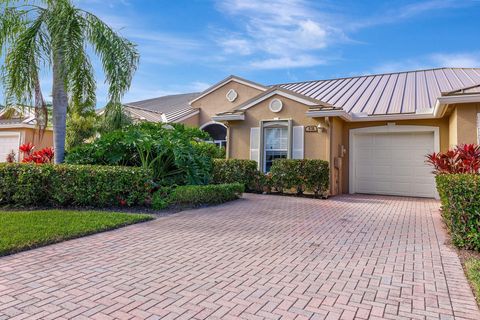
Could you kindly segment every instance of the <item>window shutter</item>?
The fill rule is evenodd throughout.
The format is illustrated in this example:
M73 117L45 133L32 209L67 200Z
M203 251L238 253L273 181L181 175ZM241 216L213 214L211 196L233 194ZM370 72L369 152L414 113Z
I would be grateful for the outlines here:
M477 144L480 144L480 113L477 113Z
M304 159L304 126L295 126L293 127L292 148L292 159Z
M258 163L259 162L260 150L260 128L258 127L252 127L250 131L250 160L254 160Z

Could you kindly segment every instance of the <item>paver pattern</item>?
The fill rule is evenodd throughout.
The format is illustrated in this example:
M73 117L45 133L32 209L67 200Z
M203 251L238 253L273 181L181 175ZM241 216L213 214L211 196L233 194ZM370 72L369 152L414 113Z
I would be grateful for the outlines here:
M187 211L146 223L0 258L0 319L59 319L63 318L90 319L377 319L480 319L480 314L455 252L444 244L445 237L438 211L439 205L436 200L408 198L358 195L337 197L327 200L258 195L245 195L244 199L220 206Z

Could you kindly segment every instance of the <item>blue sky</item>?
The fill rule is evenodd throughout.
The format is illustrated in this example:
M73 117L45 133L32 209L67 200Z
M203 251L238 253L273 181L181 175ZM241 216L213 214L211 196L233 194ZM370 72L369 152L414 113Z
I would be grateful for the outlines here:
M169 94L200 91L231 74L237 75L265 84L310 80L445 66L468 67L480 67L480 0L394 1L357 1L353 0L335 1L280 0L276 1L246 0L75 0L78 5L96 14L122 34L137 44L141 55L141 61L130 90L125 97L125 102L150 98ZM95 63L98 70L98 89L99 107L106 101L106 90L99 64ZM42 80L47 91L51 81L47 73Z

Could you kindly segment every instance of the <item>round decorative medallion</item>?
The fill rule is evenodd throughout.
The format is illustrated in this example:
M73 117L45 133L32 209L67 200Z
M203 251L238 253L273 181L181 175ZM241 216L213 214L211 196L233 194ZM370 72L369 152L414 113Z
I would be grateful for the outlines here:
M271 99L269 106L270 111L274 112L276 113L281 111L283 106L283 104L281 100L276 98L272 100Z
M233 89L231 89L227 92L226 97L229 102L231 102L235 101L238 95L236 91Z

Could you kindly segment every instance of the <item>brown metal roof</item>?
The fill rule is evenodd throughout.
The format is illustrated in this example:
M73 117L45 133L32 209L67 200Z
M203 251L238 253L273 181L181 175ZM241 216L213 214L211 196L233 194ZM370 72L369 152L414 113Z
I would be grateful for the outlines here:
M336 79L302 82L282 84L278 86L333 105L350 113L365 113L369 115L378 115L427 112L435 106L436 101L442 94L464 89L463 93L480 93L480 68L439 68L434 69L371 75Z

